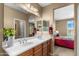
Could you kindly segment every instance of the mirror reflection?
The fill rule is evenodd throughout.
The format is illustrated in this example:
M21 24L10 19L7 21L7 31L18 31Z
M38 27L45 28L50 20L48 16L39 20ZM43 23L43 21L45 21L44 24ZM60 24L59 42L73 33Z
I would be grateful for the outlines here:
M22 38L26 37L26 25L24 20L15 20L15 38Z

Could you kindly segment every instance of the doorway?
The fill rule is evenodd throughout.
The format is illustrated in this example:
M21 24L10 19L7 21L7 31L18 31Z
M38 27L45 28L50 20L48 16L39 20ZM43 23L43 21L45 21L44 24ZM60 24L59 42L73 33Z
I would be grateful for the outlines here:
M74 49L75 35L75 27L74 14L74 4L70 4L70 5L59 8L54 9L53 12L54 18L53 18L55 23L55 27L54 36L54 53L52 53L56 56L74 56L75 55L74 51L75 47Z

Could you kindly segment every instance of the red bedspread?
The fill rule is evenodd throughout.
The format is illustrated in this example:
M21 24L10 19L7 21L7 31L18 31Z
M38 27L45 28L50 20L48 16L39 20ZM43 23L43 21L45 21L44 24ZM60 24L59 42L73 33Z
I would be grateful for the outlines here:
M74 40L73 40L66 38L55 37L55 45L61 46L69 48L74 49Z

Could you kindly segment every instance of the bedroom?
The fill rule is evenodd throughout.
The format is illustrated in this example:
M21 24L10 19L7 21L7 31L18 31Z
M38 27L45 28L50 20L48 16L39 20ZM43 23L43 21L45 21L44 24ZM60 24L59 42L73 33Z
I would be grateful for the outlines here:
M58 55L61 56L73 56L74 54L74 34L75 30L75 26L74 22L75 24L74 19L74 6L72 3L71 5L65 6L60 8L54 9L54 17L55 25L54 38L54 43L55 41L54 46L54 54L58 56Z

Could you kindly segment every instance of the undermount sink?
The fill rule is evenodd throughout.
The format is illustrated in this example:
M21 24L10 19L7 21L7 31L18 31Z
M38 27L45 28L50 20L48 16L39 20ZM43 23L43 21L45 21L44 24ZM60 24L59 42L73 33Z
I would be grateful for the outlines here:
M23 46L33 44L35 42L32 40L18 40L18 42L16 42L16 45L14 42L15 46L22 46L25 45Z
M39 37L40 38L36 37L38 38L34 38L28 39L30 38L25 39L21 39L17 40L17 42L13 44L16 46L26 46L31 45L40 41L41 40L43 39Z

